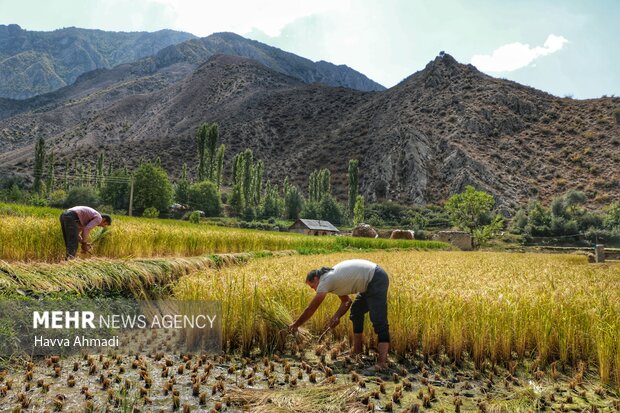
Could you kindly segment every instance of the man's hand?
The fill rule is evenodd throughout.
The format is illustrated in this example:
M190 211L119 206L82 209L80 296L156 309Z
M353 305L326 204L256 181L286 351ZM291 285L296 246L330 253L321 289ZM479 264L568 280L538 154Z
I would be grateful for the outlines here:
M295 333L297 332L299 328L296 324L297 323L292 323L294 324L289 325L288 329L290 333Z
M82 251L85 252L90 252L90 251L92 248L92 244L91 244L87 242L82 242L81 245Z

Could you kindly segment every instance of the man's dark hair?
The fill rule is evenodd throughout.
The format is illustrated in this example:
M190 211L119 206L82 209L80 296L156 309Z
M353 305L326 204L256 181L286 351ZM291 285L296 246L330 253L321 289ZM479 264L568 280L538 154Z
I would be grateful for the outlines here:
M106 214L101 214L102 220L107 222L108 225L111 225L112 223L112 219L110 215Z
M322 267L319 269L311 270L307 275L306 282L310 282L316 277L320 278L323 275L328 272L333 270L333 268L327 267Z

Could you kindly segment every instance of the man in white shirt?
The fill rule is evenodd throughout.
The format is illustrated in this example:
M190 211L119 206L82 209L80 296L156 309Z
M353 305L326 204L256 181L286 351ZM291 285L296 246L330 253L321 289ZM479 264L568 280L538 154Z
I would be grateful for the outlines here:
M389 348L389 326L387 316L387 292L389 285L388 274L380 267L371 261L359 259L345 260L331 268L324 267L320 269L309 271L305 283L316 291L316 295L304 311L294 323L289 326L290 331L294 332L313 315L323 301L327 293L335 293L341 300L341 305L328 323L328 328L332 328L338 325L341 317L351 308L350 318L353 324L353 353L360 354L362 350L363 328L365 312L369 312L373 327L378 337L378 360L374 370L387 370L387 356ZM348 295L357 293L354 302Z

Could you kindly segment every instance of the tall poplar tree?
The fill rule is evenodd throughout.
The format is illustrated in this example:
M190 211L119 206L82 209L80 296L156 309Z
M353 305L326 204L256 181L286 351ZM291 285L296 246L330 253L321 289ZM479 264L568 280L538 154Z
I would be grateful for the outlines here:
M35 145L35 150L34 173L34 179L33 188L36 193L41 193L41 180L42 178L45 159L45 143L43 138L39 137Z

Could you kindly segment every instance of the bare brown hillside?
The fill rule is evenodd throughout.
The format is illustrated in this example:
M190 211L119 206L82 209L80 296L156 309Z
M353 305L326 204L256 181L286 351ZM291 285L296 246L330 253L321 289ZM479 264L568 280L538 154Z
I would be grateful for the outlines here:
M492 78L443 54L421 70L385 92L368 92L304 83L249 60L230 56L215 56L185 79L162 89L153 88L114 100L108 98L114 90L96 91L48 110L24 113L0 121L0 163L3 169L26 173L31 171L33 137L45 136L62 160L66 156L95 162L92 153L105 148L114 165L135 165L139 160L158 157L173 176L177 176L184 161L193 167L196 159L194 137L197 126L204 121L220 123L221 139L227 146L227 160L248 146L266 163L266 177L279 183L287 174L304 189L307 176L314 168L327 167L332 171L335 193L346 198L346 176L348 159L360 159L362 190L368 199L388 199L417 204L440 202L469 183L493 193L503 207L508 209L532 197L549 198L573 187L586 191L593 206L620 199L620 126L614 114L620 110L620 98L605 98L582 101L556 97L510 81ZM128 88L134 85L130 82L112 87Z

